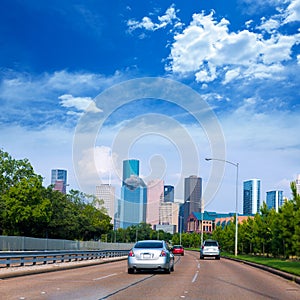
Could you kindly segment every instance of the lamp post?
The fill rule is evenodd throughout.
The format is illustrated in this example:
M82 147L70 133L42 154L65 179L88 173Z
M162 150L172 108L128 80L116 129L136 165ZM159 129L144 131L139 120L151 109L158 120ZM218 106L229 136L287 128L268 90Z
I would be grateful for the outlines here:
M183 216L179 216L180 220L180 245L182 245L182 242L181 244L182 240L182 222Z
M209 161L214 160L224 162L232 165L236 167L236 202L235 215L236 219L235 230L235 256L237 256L238 248L238 181L239 167L239 163L235 163L230 161L225 160L216 158L205 158L206 161Z
M204 211L203 199L202 197L201 206L201 242L200 246L202 246L203 242L203 227L204 215L203 217Z

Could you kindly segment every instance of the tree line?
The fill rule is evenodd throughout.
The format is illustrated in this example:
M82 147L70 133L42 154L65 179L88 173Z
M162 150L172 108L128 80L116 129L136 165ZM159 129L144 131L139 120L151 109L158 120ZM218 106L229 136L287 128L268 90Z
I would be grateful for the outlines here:
M296 183L292 181L291 187L293 198L285 202L277 213L273 208L269 210L265 202L263 203L260 212L249 218L238 225L238 251L239 253L260 255L289 258L294 257L300 258L300 195L297 194ZM212 237L218 240L223 250L234 253L235 229L235 220L224 227L218 226L213 232Z
M58 191L53 190L53 186L43 187L43 177L34 173L33 168L27 159L19 160L14 159L6 152L0 149L0 235L24 236L44 238L51 238L75 240L92 240L99 239L101 235L108 232L112 229L111 218L106 214L105 210L96 208L101 206L102 202L94 197L72 189L68 194L64 194Z

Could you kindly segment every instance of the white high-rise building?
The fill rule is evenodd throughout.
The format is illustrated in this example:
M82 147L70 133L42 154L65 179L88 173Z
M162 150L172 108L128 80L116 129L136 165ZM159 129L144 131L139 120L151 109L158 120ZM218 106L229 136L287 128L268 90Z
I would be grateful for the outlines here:
M299 194L300 196L300 174L298 174L298 176L296 180L296 186L297 194Z
M159 213L159 224L162 225L176 225L177 230L178 228L178 223L179 209L179 205L178 203L168 202L162 202L160 206Z
M96 196L99 200L103 200L104 202L103 207L106 209L107 213L111 218L111 223L114 224L114 216L115 210L114 212L115 196L115 187L109 184L102 184L98 186L96 186Z

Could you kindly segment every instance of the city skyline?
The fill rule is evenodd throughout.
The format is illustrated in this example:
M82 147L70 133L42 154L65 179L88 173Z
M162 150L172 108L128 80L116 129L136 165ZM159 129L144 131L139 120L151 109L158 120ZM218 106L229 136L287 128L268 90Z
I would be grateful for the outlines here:
M206 163L205 157L224 159L239 164L238 211L243 211L243 180L260 177L262 198L271 190L282 190L284 197L291 198L290 183L296 180L300 170L299 162L300 148L298 141L300 109L299 102L300 40L299 25L300 19L299 0L269 0L252 2L247 0L209 1L153 1L149 3L134 1L128 3L95 1L39 2L10 0L3 3L0 13L0 36L2 43L0 50L0 124L1 148L16 159L28 158L36 173L43 177L45 186L51 185L51 168L68 170L68 188L92 194L97 184L108 183L118 187L122 184L122 160L134 157L141 161L140 177L146 182L157 178L174 187L174 200L184 199L184 178L194 174L202 178L206 210L221 211L235 211L235 167L216 162Z

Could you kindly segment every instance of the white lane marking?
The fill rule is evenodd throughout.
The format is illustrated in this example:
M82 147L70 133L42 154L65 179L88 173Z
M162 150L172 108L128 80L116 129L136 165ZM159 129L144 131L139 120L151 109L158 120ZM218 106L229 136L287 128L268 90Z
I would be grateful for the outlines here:
M93 279L95 281L104 279L110 277L117 275L117 273L112 273L114 274L105 275L107 276L100 277Z
M196 281L198 274L199 271L197 271L194 276L192 280L192 284L193 283Z

